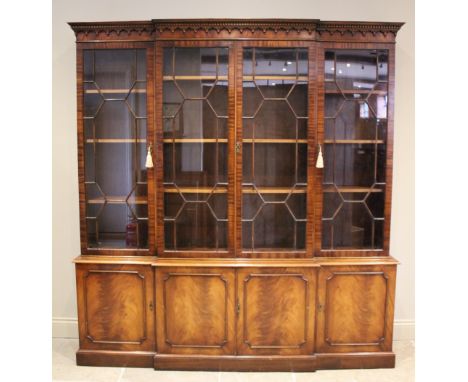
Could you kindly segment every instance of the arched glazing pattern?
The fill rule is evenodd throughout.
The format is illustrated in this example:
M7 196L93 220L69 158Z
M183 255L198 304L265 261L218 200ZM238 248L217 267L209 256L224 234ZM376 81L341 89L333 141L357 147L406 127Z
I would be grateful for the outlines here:
M83 50L83 116L85 157L86 226L88 247L93 248L147 248L148 228L147 193L147 177L145 165L147 125L146 104L146 53L144 49L108 49L104 50Z
M327 50L325 54L325 103L324 158L322 234L322 249L381 249L383 245L385 185L388 79L388 52L384 50Z
M227 190L228 186L227 175L228 111L228 48L176 48L164 48L163 79L163 123L164 201L164 218L165 248L175 250L214 250L227 248Z
M243 152L242 203L242 246L244 251L267 250L305 250L307 198L307 153L308 99L308 58L307 49L287 48L248 48L244 50L243 71Z

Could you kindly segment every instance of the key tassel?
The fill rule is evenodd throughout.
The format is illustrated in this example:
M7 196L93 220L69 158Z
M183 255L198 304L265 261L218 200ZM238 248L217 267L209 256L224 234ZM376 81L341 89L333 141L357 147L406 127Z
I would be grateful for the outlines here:
M153 168L153 162L151 152L151 146L150 144L147 151L146 164L146 168Z
M316 168L323 168L324 166L324 164L322 152L321 145L319 145L319 151L316 164Z

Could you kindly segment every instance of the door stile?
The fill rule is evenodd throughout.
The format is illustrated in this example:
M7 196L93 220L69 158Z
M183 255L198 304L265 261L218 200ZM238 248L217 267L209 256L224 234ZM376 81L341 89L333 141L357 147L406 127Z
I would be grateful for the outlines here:
M236 42L233 49L235 56L235 140L232 144L235 149L235 253L236 257L242 257L242 220L241 222L242 212L242 153L243 149L242 140L242 121L243 83L243 46L240 42Z
M153 158L154 158L155 137L155 119L154 115L155 109L155 104L154 99L156 87L154 81L155 59L154 61L155 53L154 46L146 48L147 66L147 143L147 150L150 150ZM156 175L155 168L147 168L148 210L148 245L149 255L154 255L156 245L155 241L157 222L157 218L155 202L156 202L155 187L155 179Z
M325 105L324 100L324 49L322 44L318 44L315 50L316 70L315 69L316 93L316 113L315 117L316 125L315 140L316 138L316 146L321 145L323 156L324 154L324 149L323 145L324 137L324 109ZM322 222L322 214L323 192L322 188L323 178L323 173L324 169L317 169L314 162L313 167L313 178L311 178L314 184L314 223L314 230L315 234L314 239L314 256L317 256L321 252ZM316 153L315 160L317 157Z
M237 187L236 176L237 172L236 163L237 158L236 153L236 105L236 65L237 59L235 43L229 43L228 82L228 239L228 249L230 256L235 257L237 252L237 235L236 237L237 227L236 210L237 202L236 198L237 192Z
M317 65L317 42L312 42L308 48L308 127L307 138L308 144L307 173L307 196L306 249L306 257L314 257L314 246L315 240L314 233L316 229L314 208L314 204L316 199L316 191L315 174L317 171L316 166L316 162L318 154L317 127L317 73L316 69Z
M162 112L162 85L163 77L162 73L163 67L163 46L159 43L155 43L155 71L154 75L155 79L155 106L154 110L155 122L155 131L154 154L155 161L154 164L156 188L156 232L157 236L156 241L156 247L157 255L160 256L164 253L164 223L163 219L164 215L164 199L163 176L163 135Z

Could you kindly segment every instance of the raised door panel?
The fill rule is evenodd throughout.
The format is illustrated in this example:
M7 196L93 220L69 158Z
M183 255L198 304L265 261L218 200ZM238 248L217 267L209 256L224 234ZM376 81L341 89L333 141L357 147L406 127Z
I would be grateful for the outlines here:
M158 353L185 354L205 354L218 355L235 353L235 303L235 274L234 270L211 268L164 268L156 270L157 332Z
M80 343L80 349L121 350L153 350L154 346L153 286L153 272L151 266L117 265L77 265L77 282Z
M272 269L265 268L261 269L249 268L238 271L238 328L237 333L238 353L246 355L294 355L311 354L313 350L315 303L316 270L312 269L278 268Z
M319 352L358 352L391 351L392 341L395 277L396 266L348 266L346 267L325 267L320 270L319 277L317 329L317 348Z

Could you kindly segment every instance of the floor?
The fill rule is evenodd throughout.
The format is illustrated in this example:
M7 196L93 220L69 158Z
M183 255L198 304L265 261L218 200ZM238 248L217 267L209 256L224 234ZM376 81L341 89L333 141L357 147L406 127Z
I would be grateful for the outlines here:
M143 381L172 382L180 381L189 382L257 382L265 381L272 382L312 382L316 381L325 382L414 382L414 341L394 341L394 350L396 354L396 369L346 370L333 371L323 370L312 373L259 373L193 372L158 371L151 369L91 367L75 366L75 352L78 347L78 340L72 339L53 339L53 381L95 382L120 382Z

